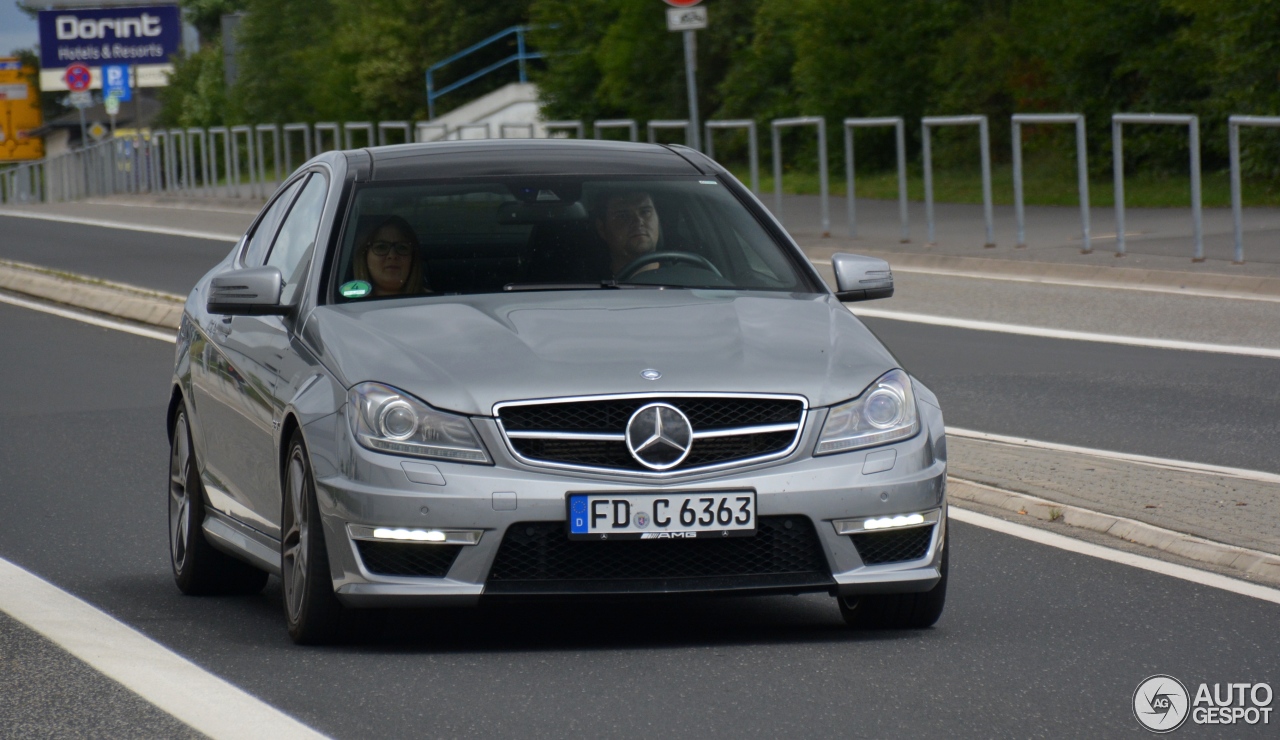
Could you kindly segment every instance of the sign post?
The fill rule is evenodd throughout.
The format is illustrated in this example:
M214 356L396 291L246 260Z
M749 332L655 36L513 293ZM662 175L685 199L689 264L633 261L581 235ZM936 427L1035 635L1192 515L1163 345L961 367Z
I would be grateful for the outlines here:
M85 147L88 143L88 135L84 110L92 104L92 96L88 91L91 84L92 78L89 68L82 64L76 63L68 66L64 73L64 81L71 93L71 102L79 111L81 134L81 146Z
M683 32L684 50L689 107L690 143L694 149L701 151L700 122L696 79L697 53L696 31L707 27L707 13L705 8L696 7L703 0L663 0L672 7L667 10L668 30Z

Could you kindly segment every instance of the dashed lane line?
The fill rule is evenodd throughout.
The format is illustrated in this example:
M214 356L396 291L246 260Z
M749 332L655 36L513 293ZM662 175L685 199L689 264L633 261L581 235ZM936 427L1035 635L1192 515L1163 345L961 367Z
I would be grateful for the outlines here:
M198 239L234 243L240 239L241 234L229 234L149 225L61 215L8 210L0 210L0 217L24 218L114 229L127 230Z
M874 318L954 328L1065 340L1093 342L1152 348L1248 356L1280 360L1280 349L1220 344L1086 332L930 315L916 313L858 307L849 307L853 313L861 318Z
M0 609L88 665L189 726L213 738L309 739L326 737L296 719L200 667L97 608L12 563L0 557Z
M948 515L958 521L1052 547L1129 566L1195 583L1280 605L1280 590L1275 589L1201 570L1110 548L975 512L952 504L948 508Z

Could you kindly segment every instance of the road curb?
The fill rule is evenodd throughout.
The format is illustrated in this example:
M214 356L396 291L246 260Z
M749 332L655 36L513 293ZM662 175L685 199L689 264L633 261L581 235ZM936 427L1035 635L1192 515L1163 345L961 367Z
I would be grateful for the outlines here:
M0 289L157 327L177 329L180 323L185 302L183 297L158 291L151 291L131 286L7 260L0 260Z
M1280 584L1280 556L1217 542L1123 517L1103 513L1002 489L977 482L948 476L948 495L955 500L975 503L1033 517L1046 522L1055 522L1115 537L1185 558L1248 574L1273 584Z

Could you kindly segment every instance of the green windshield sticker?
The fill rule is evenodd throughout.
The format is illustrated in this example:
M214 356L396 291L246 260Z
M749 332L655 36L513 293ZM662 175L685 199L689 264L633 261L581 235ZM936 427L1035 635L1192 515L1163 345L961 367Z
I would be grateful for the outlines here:
M354 280L346 283L340 286L339 291L344 298L361 298L370 294L372 289L370 283L360 280Z

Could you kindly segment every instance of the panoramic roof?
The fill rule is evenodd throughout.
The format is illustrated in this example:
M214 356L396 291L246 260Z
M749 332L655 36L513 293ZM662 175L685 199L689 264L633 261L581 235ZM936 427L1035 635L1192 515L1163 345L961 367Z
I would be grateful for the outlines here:
M482 140L408 144L366 150L373 160L371 181L387 181L444 177L548 174L563 175L696 175L701 171L675 151L662 145L609 141L566 139Z

